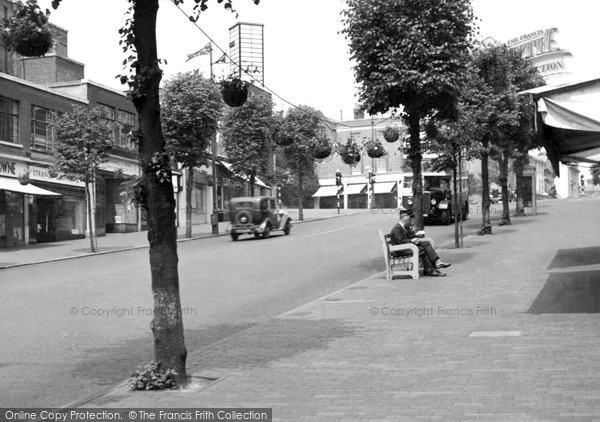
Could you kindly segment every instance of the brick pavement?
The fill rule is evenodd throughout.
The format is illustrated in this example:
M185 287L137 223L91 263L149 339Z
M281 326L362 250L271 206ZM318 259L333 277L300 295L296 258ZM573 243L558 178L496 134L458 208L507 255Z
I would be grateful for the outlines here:
M188 391L166 392L130 392L122 385L102 396L76 403L83 407L272 407L275 421L414 421L499 421L585 421L600 420L600 338L598 329L600 305L600 198L540 202L539 215L514 219L512 226L494 227L495 236L468 236L464 249L442 249L441 257L453 263L446 278L398 279L387 281L383 272L195 352L188 357L188 372L197 377L217 378L216 382L196 385Z

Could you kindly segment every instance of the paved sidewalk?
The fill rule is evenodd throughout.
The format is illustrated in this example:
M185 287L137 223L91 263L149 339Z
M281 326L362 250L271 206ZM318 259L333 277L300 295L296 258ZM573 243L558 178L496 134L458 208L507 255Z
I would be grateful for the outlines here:
M387 281L383 272L262 324L235 334L207 348L192 352L188 358L188 371L196 379L190 390L169 392L130 392L123 384L101 396L76 403L80 407L270 407L277 421L489 421L587 421L600 420L600 338L598 329L600 321L600 198L574 200L540 201L538 215L514 219L512 226L494 227L495 236L469 236L463 249L444 249L443 256L453 263L446 278L396 279Z
M0 249L0 269L51 261L62 260L91 255L90 243L89 239L74 240L39 244L4 249ZM110 253L124 250L149 247L147 237L147 231L128 233L110 233L105 236L98 237L98 253ZM299 213L297 209L289 210L294 225L322 219L367 212L366 210L358 209L341 210L339 215L336 209L325 209L321 210L309 209L303 210L303 221L299 221L298 217ZM212 226L208 224L192 225L192 239L196 239L215 236L212 232ZM219 235L228 235L229 222L220 222L219 227ZM182 227L178 227L178 241L189 241L185 237L185 221Z

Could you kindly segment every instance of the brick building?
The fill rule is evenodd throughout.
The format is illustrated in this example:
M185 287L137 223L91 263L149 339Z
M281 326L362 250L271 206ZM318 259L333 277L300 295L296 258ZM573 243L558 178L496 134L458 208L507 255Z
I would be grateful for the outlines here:
M84 65L68 58L67 30L53 26L55 44L50 52L43 57L27 58L0 47L0 248L5 247L83 237L88 230L83 183L53 178L49 171L54 161L51 150L56 137L50 119L51 114L65 112L76 106L99 107L108 122L114 126L113 138L116 145L96 184L97 207L94 211L96 215L97 232L100 236L107 232L140 230L143 218L128 199L123 182L127 179L141 174L136 151L129 141L129 134L138 121L135 109L124 93L84 79ZM11 15L15 3L9 0L0 0L0 12L5 18Z

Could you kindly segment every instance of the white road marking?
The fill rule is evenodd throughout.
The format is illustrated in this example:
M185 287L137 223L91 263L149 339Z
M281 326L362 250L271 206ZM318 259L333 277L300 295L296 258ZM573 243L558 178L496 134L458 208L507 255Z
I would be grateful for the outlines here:
M307 235L304 236L306 237L311 237L326 234L335 232L352 228L355 226L351 226L349 227L345 227L337 229L331 230L313 234Z

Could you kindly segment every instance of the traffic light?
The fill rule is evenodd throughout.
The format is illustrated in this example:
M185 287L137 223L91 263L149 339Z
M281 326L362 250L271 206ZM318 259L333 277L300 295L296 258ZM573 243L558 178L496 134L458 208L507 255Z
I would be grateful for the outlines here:
M375 183L375 173L369 172L368 175L368 183L372 185Z
M336 174L336 184L337 186L341 186L342 184L342 176L341 172L337 171Z

